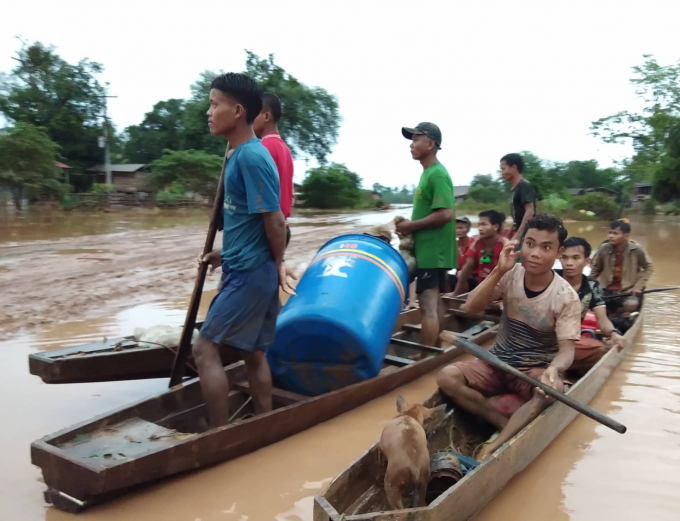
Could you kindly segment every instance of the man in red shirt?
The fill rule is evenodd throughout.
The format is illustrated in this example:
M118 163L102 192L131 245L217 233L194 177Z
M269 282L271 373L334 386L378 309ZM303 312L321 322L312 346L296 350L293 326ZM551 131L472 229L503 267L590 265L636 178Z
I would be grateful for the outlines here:
M289 148L279 135L278 125L282 112L281 102L275 94L265 92L262 97L263 105L262 110L253 123L253 128L255 132L261 139L262 144L270 153L278 169L280 185L280 207L286 221L286 246L289 244L291 234L288 219L291 213L293 198L293 173L294 169L292 155Z
M475 239L468 236L471 226L470 220L466 217L456 217L456 232L457 242L456 240L458 259L458 269L461 269L464 264L466 254L474 243Z
M496 266L503 247L507 240L500 235L505 218L504 214L495 210L488 210L480 213L478 225L479 237L470 247L466 253L464 263L459 264L459 271L458 276L453 276L451 282L454 289L453 296L457 296L468 291L475 289L491 272Z

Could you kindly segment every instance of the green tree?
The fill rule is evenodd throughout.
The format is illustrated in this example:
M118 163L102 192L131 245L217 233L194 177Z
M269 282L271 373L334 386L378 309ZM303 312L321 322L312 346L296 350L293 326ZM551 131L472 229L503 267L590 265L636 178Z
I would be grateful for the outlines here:
M191 87L191 97L185 102L182 120L184 144L184 148L199 150L209 153L222 156L226 147L223 137L216 137L211 135L207 126L207 117L206 113L209 107L209 94L211 82L222 72L205 71L200 74L199 78Z
M69 190L62 180L63 173L54 163L58 156L59 146L49 138L45 132L33 125L25 123L18 123L12 127L0 129L0 184L8 187L12 193L16 209L21 209L21 202L24 197L31 197L40 192L57 195L63 195Z
M104 89L94 76L104 71L100 64L83 59L76 64L70 64L57 55L54 48L36 42L30 45L23 45L15 57L17 64L10 75L5 75L0 83L0 111L12 122L29 123L44 129L52 140L60 145L63 157L71 166L86 167L101 162L103 153L96 144L101 132L101 116L103 112Z
M680 123L669 132L669 137L666 144L666 153L662 159L653 179L653 192L654 198L661 202L675 201L680 199Z
M623 111L595 121L591 125L591 133L600 138L606 143L632 143L635 153L631 159L625 163L625 174L635 181L650 180L664 155L671 130L677 125L680 117L680 60L672 65L660 65L652 55L644 55L644 64L632 68L634 73L630 83L635 87L637 96L646 104L640 113Z
M507 193L503 186L502 181L489 174L478 174L472 179L468 193L468 197L479 202L493 204L499 203L507 198Z
M620 170L613 168L601 169L596 160L589 160L585 161L571 161L567 163L554 163L546 168L546 176L552 182L558 180L560 185L567 188L594 188L603 187L615 189L617 184L617 179L620 175Z
M163 190L173 185L172 192L177 192L179 187L183 187L186 191L196 193L208 197L214 197L221 173L222 159L218 156L195 150L189 150L175 151L165 150L162 157L151 163L151 172L148 179L153 190Z
M533 185L536 192L537 199L541 200L546 197L551 193L561 191L563 187L561 182L556 182L556 179L550 179L542 160L530 151L522 151L521 155L524 161L523 177Z
M350 171L344 164L332 163L331 165L314 168L309 170L303 182L301 199L305 200L305 206L313 208L325 209L338 208L352 208L359 203L361 196L360 190L361 186L361 178L355 173Z
M265 60L247 50L246 73L258 82L262 89L276 94L282 102L282 118L279 125L282 136L289 145L294 156L298 156L302 153L308 154L316 159L319 163L324 164L337 140L341 119L339 111L337 98L322 88L306 86L274 62L274 56L270 54Z
M619 206L613 197L597 192L591 192L574 198L572 204L573 209L578 210L587 210L594 212L597 217L603 220L612 220L616 218Z
M184 148L184 130L182 122L185 100L175 99L171 99L156 103L151 111L146 114L141 124L128 127L125 131L124 148L124 155L131 163L148 163L160 157L165 149L180 150ZM205 118L203 118L204 126L203 130L206 134Z

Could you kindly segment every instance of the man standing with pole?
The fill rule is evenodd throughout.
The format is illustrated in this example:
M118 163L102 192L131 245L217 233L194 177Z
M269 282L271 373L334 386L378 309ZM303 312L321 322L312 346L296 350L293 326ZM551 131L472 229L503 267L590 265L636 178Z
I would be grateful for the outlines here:
M415 254L417 263L416 286L422 317L421 343L425 345L436 346L440 334L444 327L445 308L440 296L446 292L448 284L448 271L457 267L456 234L454 219L454 205L453 184L447 170L436 158L441 145L442 138L440 129L434 124L425 122L413 128L402 127L402 133L405 138L412 140L411 147L412 158L419 161L424 169L414 196L412 221L405 220L397 225L397 233L401 236L414 234Z
M256 82L243 74L229 73L218 76L211 85L208 124L212 135L225 137L233 151L224 172L224 222L223 247L206 255L202 260L214 269L221 265L225 276L219 291L214 299L193 349L193 353L212 427L218 427L229 422L228 384L219 353L220 346L226 346L238 352L244 360L256 414L272 411L272 379L264 351L273 343L279 305L278 286L291 295L295 293L286 280L287 271L283 264L286 236L285 221L279 205L279 182L276 167L269 153L255 136L252 124L262 107L262 94Z

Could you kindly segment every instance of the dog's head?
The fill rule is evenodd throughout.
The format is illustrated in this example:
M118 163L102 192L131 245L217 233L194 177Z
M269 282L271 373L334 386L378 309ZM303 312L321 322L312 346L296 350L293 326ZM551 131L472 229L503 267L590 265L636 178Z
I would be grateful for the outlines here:
M401 416L408 416L414 419L423 426L426 424L431 425L445 415L446 403L433 408L428 408L420 404L408 404L402 396L399 396L396 402L397 410Z

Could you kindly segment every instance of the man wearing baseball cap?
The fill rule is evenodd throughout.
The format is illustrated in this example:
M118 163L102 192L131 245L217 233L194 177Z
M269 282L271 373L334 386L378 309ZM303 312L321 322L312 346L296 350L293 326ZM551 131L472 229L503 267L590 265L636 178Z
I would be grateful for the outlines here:
M401 236L413 234L415 246L415 255L418 267L416 274L416 291L418 295L422 316L421 344L436 346L440 334L444 327L445 308L440 296L447 291L448 271L457 267L457 256L455 238L453 183L446 169L437 159L437 153L441 147L442 137L440 129L433 123L423 122L414 128L402 127L403 136L412 141L410 146L412 158L419 161L424 169L414 196L412 218L397 225L397 233Z

